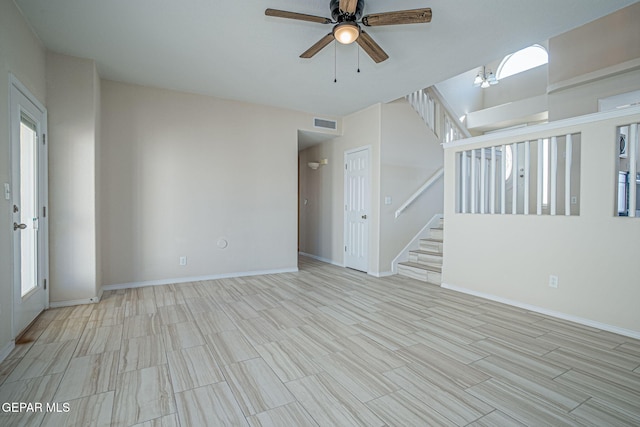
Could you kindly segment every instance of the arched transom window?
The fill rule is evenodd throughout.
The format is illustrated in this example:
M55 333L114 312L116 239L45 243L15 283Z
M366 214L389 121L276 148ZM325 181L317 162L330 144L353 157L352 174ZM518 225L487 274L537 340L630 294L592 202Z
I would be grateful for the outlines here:
M548 52L543 46L537 44L533 45L506 56L498 67L496 75L497 79L502 79L525 71L548 63Z

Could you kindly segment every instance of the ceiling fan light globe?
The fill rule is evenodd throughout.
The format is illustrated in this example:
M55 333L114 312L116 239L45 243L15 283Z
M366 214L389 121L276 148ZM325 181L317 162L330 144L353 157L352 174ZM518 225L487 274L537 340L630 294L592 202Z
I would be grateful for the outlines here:
M360 29L356 24L348 23L343 23L337 25L334 29L333 33L336 40L342 44L350 44L357 40L360 33Z

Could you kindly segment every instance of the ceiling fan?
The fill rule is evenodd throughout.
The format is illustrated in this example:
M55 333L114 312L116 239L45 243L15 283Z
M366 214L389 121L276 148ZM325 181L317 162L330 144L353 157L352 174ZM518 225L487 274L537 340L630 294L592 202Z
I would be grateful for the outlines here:
M368 33L361 29L361 25L368 27L421 23L430 23L432 16L431 8L425 8L379 13L362 16L364 5L364 0L330 0L330 7L332 19L323 17L267 8L264 15L312 22L323 24L333 24L333 30L300 55L301 58L311 58L330 43L335 40L343 44L349 44L355 42L377 63L385 61L388 57L387 53L374 41Z

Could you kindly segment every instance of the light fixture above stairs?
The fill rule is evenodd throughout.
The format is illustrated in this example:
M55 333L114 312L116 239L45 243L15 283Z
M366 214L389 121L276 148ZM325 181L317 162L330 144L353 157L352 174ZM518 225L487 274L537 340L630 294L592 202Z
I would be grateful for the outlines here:
M490 69L488 74L484 65L482 71L477 74L473 82L475 87L487 88L491 86L499 83L495 75Z

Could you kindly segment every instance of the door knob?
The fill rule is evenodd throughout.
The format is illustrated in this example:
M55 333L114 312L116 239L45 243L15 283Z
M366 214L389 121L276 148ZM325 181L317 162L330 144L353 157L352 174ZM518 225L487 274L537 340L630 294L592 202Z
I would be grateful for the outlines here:
M14 222L13 226L14 230L15 231L19 229L26 229L27 225L25 224L18 224Z
M365 214L364 216L363 214L361 218L363 219L367 219L367 215Z

